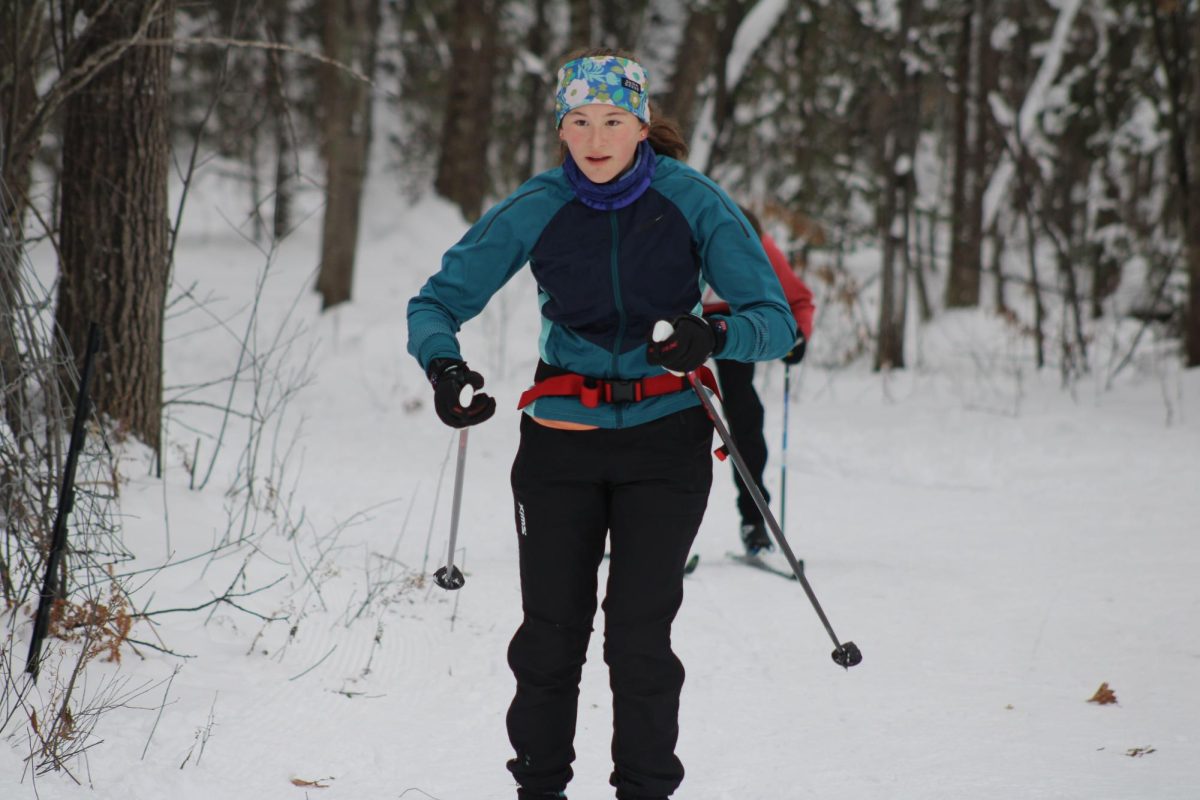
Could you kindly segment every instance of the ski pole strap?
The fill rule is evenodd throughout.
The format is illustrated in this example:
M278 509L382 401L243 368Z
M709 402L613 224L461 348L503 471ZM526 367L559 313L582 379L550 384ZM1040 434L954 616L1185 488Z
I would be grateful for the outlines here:
M559 370L540 361L535 377L535 384L522 394L519 400L518 409L522 409L538 398L552 396L577 396L585 407L594 408L601 403L620 403L639 402L648 398L687 390L691 387L686 377L668 373L639 379L626 380L593 378ZM716 380L710 369L702 365L695 372L703 384L719 396Z

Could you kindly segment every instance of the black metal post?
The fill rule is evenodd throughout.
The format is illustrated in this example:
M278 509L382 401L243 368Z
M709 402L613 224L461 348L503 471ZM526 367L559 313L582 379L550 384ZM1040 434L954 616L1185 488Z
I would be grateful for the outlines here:
M91 405L87 389L93 372L95 358L100 346L100 329L93 321L89 327L87 348L75 408L75 414L53 529L51 548L47 557L46 568L34 625L34 629L26 665L26 670L36 683L40 668L41 646L48 632L50 614L53 603L63 587L58 586L58 572L67 544L67 520L74 505L74 481L78 457L85 439L84 429Z

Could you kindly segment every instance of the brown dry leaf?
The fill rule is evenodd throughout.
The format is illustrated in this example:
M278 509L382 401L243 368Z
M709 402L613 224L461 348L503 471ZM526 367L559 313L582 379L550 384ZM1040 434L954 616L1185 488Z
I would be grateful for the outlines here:
M1130 757L1141 757L1156 751L1154 747L1137 747L1127 750L1126 755Z
M1103 682L1095 693L1087 702L1093 702L1101 705L1112 704L1117 704L1117 699L1115 693L1109 687L1108 682Z
M332 776L328 778L323 778L310 781L298 778L292 778L291 781L292 785L299 787L312 788L329 788L329 785L320 782L323 781L332 780Z

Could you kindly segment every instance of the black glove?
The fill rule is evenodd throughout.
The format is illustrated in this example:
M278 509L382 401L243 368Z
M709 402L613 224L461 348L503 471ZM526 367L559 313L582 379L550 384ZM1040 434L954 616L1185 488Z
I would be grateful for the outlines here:
M469 406L464 408L460 401L460 392L468 385L477 390L483 387L485 381L479 373L471 370L463 360L439 358L430 362L427 375L435 392L434 406L438 416L445 424L454 428L461 428L481 423L492 417L496 408L496 400L489 395L476 391Z
M806 340L803 334L798 332L797 338L791 350L785 355L782 358L783 363L787 365L794 365L799 363L803 360L806 350Z
M724 344L727 325L724 319L706 319L690 314L676 316L671 322L674 331L668 338L660 342L650 341L647 346L647 362L653 365L659 365L673 372L689 372L701 366L709 356L720 351Z

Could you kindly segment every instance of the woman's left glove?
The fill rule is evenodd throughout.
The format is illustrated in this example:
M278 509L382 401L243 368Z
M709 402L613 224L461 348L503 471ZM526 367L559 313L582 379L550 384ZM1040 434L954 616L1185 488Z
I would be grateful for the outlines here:
M653 341L653 333L647 347L647 361L653 365L659 365L670 371L683 373L697 369L712 355L720 351L724 345L727 325L724 319L705 319L692 314L683 314L670 321L674 331L663 341Z
M785 365L794 365L799 363L803 360L806 350L806 340L802 332L798 332L796 340L791 350L781 359Z
M496 408L496 400L489 395L475 391L468 405L462 406L462 391L468 385L474 390L482 389L485 379L477 372L470 370L466 363L460 359L437 358L430 362L427 375L435 392L434 404L437 415L447 425L454 428L463 428L481 423L492 417Z

